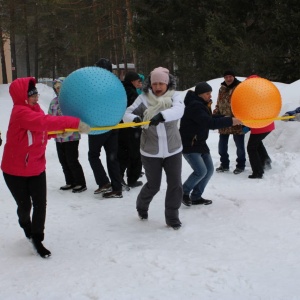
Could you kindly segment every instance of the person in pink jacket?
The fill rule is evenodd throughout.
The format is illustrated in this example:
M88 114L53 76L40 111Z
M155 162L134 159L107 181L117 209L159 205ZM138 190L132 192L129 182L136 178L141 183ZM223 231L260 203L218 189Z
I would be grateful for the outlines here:
M46 175L45 171L46 165L45 152L48 139L48 131L64 130L67 128L75 128L84 133L89 133L90 127L86 124L81 122L79 118L64 116L55 116L45 115L38 103L38 92L36 88L36 80L32 77L18 78L11 83L9 90L14 105L11 113L2 160L1 167L5 181L17 204L17 212L20 226L24 231L27 238L32 240L34 246L39 255L44 258L50 256L51 252L43 246L46 211ZM32 219L31 216L31 209L33 205Z
M265 169L271 169L271 160L265 147L262 141L267 137L269 133L275 129L275 125L273 121L272 123L267 126L260 128L250 128L251 133L248 142L247 146L247 150L251 167L253 173L247 177L253 179L257 178L258 179L262 179ZM252 75L247 78L247 80L252 78L256 78L260 77L256 75Z

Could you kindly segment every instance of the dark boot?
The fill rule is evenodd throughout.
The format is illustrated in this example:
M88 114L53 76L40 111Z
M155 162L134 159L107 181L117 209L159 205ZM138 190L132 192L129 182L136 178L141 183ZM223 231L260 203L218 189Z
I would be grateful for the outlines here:
M39 255L43 258L47 258L47 257L51 256L51 252L43 246L42 242L40 240L34 239L32 240L34 247Z
M192 205L192 201L189 196L190 195L183 195L182 203L187 206L191 206Z
M208 205L212 204L212 200L205 199L201 197L199 199L193 200L192 201L192 205Z
M264 174L257 173L253 173L253 174L248 176L248 178L253 179L262 179L263 175Z
M25 236L29 239L31 239L32 235L31 228L31 222L24 224L19 223L23 230L24 230Z

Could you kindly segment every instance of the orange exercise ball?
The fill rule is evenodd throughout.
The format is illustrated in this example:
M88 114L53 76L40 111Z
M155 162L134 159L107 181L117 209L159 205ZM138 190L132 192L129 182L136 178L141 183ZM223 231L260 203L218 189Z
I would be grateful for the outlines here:
M231 98L231 105L234 116L242 121L244 125L253 128L261 128L273 123L273 120L269 120L275 118L279 115L281 108L281 96L279 91L275 85L270 81L266 79L258 77L259 78L249 78L238 85L234 91Z

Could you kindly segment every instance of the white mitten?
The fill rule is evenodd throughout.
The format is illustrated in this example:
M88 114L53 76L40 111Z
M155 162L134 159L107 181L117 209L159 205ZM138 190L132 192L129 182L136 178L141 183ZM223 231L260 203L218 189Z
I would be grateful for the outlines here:
M58 134L57 137L60 138L65 138L63 139L67 138L73 134L73 132L63 132L62 134Z
M79 132L82 133L88 134L91 130L90 126L87 124L81 121L80 121L78 129Z
M288 117L289 115L290 114L285 114L280 117ZM287 122L291 119L283 119L281 121Z
M298 114L295 114L295 118L292 119L292 120L300 122L300 113L296 113Z

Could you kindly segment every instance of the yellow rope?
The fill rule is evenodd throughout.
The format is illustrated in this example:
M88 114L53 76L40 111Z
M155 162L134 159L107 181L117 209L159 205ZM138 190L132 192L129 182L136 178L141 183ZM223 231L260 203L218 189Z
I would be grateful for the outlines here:
M116 125L112 126L95 127L91 128L91 131L119 129L131 127L134 127L146 125L150 123L150 121L146 121L138 123L132 122L124 123L120 123ZM255 120L242 120L243 123L259 122L266 121L285 120L295 118L295 116L286 116L284 117L279 117L267 119ZM64 130L52 131L48 132L49 135L54 134L60 134L66 132L76 132L79 130L77 129L73 129L69 128Z
M91 131L104 130L120 129L123 128L134 127L146 125L150 123L150 121L145 121L143 122L138 123L132 122L124 123L120 123L114 126L110 126L96 127L91 128ZM69 128L64 130L52 131L48 132L49 135L54 134L60 134L66 132L76 132L79 130L77 129L73 129Z
M244 123L258 122L267 121L283 120L286 120L291 119L296 117L294 116L286 116L282 117L279 117L266 119L262 119L258 120L259 119L253 120L240 120Z

